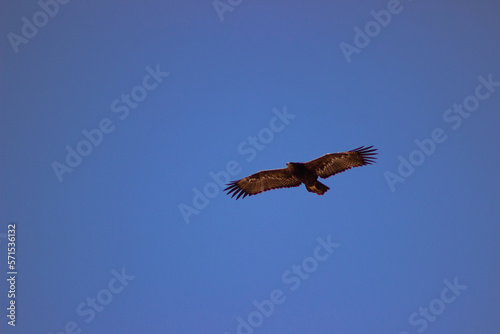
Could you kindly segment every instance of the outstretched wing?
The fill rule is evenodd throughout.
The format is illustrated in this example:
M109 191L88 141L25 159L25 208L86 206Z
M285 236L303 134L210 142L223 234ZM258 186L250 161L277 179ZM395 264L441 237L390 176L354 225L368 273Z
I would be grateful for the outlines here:
M233 193L231 197L237 196L236 199L254 195L273 189L295 187L299 186L301 183L297 178L293 176L287 168L282 169L268 170L259 172L239 180L230 182L224 190L228 191L227 195Z
M306 167L315 172L320 178L327 178L355 167L373 164L375 161L376 157L375 157L377 149L373 149L373 146L366 147L362 146L353 150L345 152L326 154L321 157L305 163Z

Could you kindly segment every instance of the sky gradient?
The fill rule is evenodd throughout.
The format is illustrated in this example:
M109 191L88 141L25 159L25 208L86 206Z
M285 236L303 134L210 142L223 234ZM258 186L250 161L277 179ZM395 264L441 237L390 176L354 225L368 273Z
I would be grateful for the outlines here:
M7 278L8 224L16 224L16 329L8 324L8 280L0 280L0 333L291 333L337 334L497 333L500 326L499 208L500 76L500 3L493 1L284 1L72 1L64 0L10 1L0 3L1 60L0 75L0 253L2 277ZM287 162L305 162L326 154L374 144L379 153L377 163L320 181L331 188L323 197L307 192L305 188L280 189L236 201L223 193L223 184L265 169L283 168Z

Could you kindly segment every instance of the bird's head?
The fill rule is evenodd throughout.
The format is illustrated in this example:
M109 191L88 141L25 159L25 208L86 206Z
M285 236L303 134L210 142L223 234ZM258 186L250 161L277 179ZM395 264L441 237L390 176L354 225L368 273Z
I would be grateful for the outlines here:
M290 162L286 163L287 167L292 170L296 169L299 164L300 166L300 163L299 163Z

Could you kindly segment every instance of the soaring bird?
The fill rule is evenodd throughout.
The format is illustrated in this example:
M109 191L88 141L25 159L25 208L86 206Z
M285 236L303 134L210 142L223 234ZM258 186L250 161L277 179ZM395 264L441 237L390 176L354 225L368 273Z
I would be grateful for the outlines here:
M286 168L270 170L264 170L251 175L239 180L230 182L224 190L237 199L258 194L272 189L298 187L303 183L308 191L322 196L330 188L318 181L318 177L326 178L353 168L373 164L375 161L377 153L373 146L366 147L362 146L350 151L326 154L318 158L305 163L289 162Z

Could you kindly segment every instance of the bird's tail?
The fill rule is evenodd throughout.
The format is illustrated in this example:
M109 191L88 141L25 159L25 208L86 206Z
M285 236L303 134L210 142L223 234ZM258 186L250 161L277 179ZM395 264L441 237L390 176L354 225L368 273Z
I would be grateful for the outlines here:
M319 195L322 195L331 188L325 185L318 181L317 180L314 184L310 185L306 185L307 190L310 192L311 192L315 193Z

